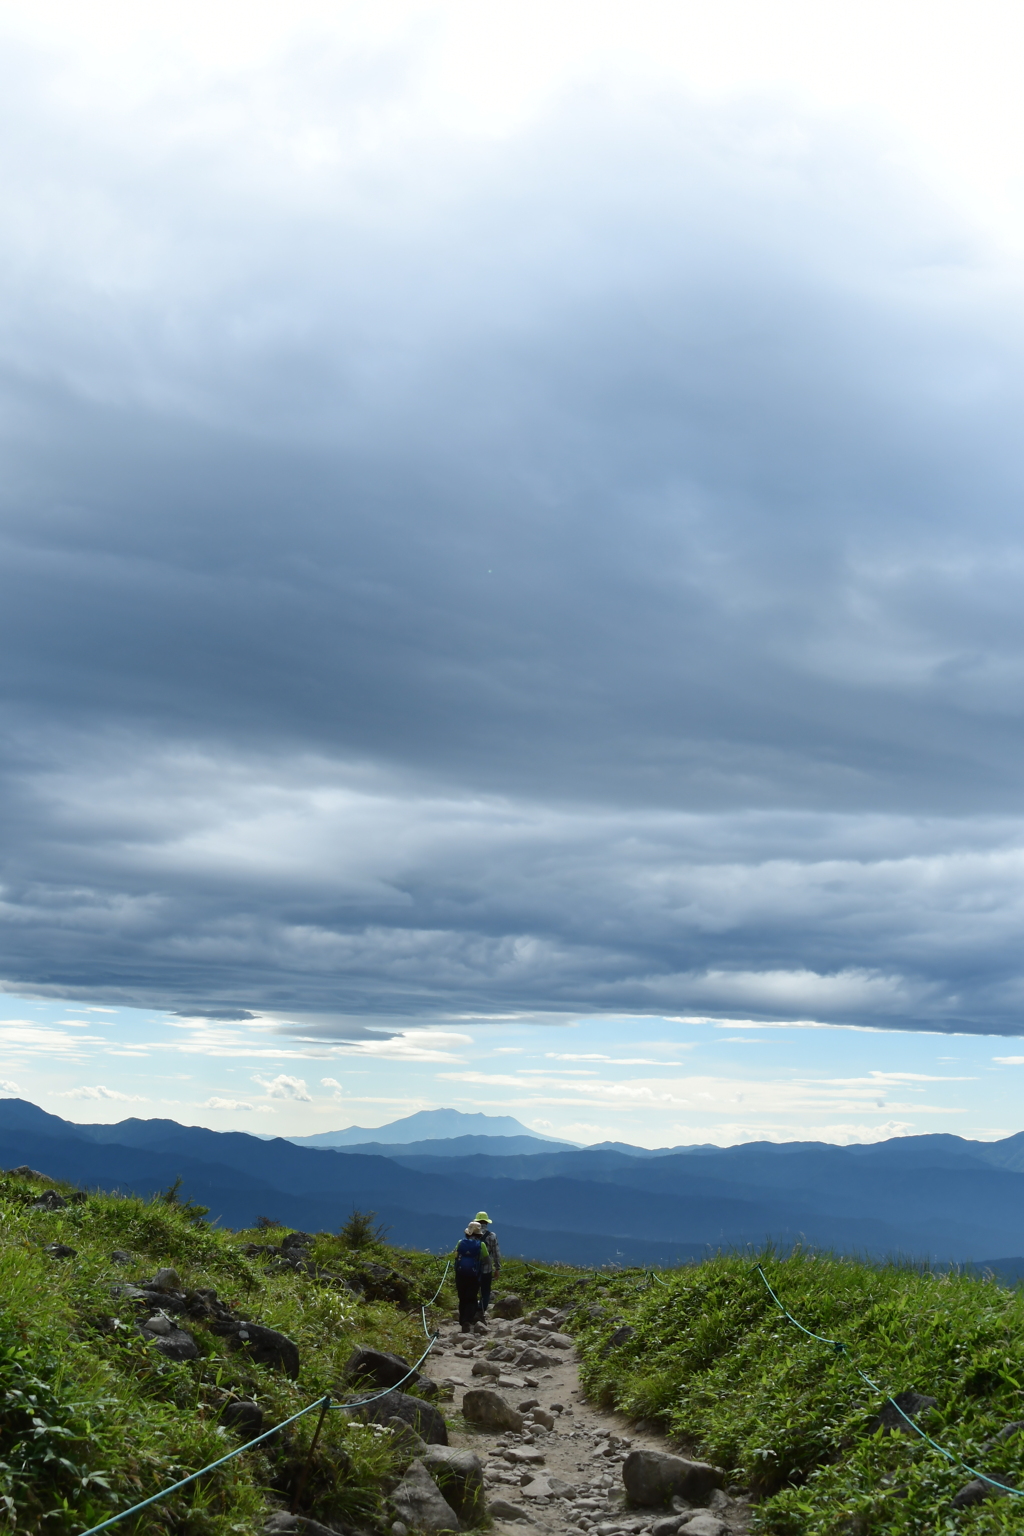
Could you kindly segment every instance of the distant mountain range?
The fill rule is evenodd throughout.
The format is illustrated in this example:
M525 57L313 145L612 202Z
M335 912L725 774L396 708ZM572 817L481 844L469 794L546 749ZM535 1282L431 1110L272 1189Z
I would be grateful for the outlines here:
M512 1116L492 1116L479 1112L463 1112L448 1107L417 1112L375 1129L352 1126L342 1130L316 1133L310 1136L285 1138L297 1145L324 1148L416 1144L471 1136L513 1138L518 1141L546 1143L567 1148L578 1145L532 1131Z
M509 1152L506 1136L469 1135L340 1149L180 1125L170 1120L127 1120L115 1125L74 1125L19 1099L0 1102L0 1165L25 1165L81 1185L152 1195L182 1177L184 1192L232 1228L252 1225L261 1214L305 1230L337 1229L353 1206L374 1209L402 1244L441 1252L451 1247L477 1208L490 1210L505 1251L538 1260L594 1264L678 1264L721 1248L758 1247L768 1239L785 1248L798 1242L853 1254L987 1265L1010 1277L1023 1272L1024 1236L1024 1133L989 1144L943 1134L851 1147L806 1143L680 1148L657 1152L618 1146L569 1149L519 1130L530 1150ZM432 1121L443 1130L459 1121Z

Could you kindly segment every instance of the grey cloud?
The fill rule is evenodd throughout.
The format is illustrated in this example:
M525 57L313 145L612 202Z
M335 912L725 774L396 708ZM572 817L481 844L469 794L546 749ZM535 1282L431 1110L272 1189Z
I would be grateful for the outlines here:
M468 1010L691 1010L1016 1032L1019 1013L1022 619L1020 296L948 214L821 124L780 121L779 109L698 110L670 102L631 116L588 98L512 142L469 154L435 145L404 169L352 167L292 192L276 165L262 184L239 174L239 144L215 145L205 167L173 154L141 193L134 149L67 150L51 122L36 151L69 200L38 209L48 253L33 269L8 238L8 307L0 317L0 386L6 405L0 632L6 669L2 907L8 986L149 1002L221 1019L263 1009L394 1021ZM49 121L25 90L6 111ZM13 187L18 207L39 202L27 177Z

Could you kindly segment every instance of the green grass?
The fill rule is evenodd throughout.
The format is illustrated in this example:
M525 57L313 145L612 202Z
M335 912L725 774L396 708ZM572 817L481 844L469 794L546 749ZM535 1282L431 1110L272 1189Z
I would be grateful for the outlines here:
M581 1308L574 1321L584 1349L583 1379L591 1396L638 1419L653 1421L689 1450L727 1469L729 1481L757 1491L756 1527L773 1536L823 1536L828 1533L1020 1532L1024 1527L1024 1499L999 1499L960 1513L951 1509L951 1497L970 1477L912 1435L871 1433L870 1422L884 1400L858 1377L848 1360L797 1331L776 1308L747 1258L722 1257L693 1268L660 1274L660 1283L639 1271L605 1278L586 1297L607 1307L607 1317L591 1320ZM765 1271L788 1310L813 1331L841 1340L861 1368L889 1394L913 1389L939 1399L926 1427L937 1441L992 1476L1024 1488L1024 1435L983 1451L984 1443L1007 1423L1024 1418L1024 1295L976 1278L800 1254L781 1260L765 1255ZM626 1343L608 1350L610 1335L624 1321L637 1330Z
M328 1391L344 1388L343 1368L354 1347L367 1343L417 1359L425 1345L419 1312L363 1302L348 1292L293 1272L270 1274L241 1251L248 1241L270 1242L282 1232L225 1233L205 1226L178 1205L99 1195L55 1213L27 1209L40 1186L0 1176L0 1528L13 1533L77 1533L224 1455L239 1442L218 1430L219 1415L229 1396L252 1397L262 1405L267 1428ZM298 1343L302 1368L297 1382L225 1349L224 1341L198 1323L186 1322L202 1353L199 1361L169 1362L137 1335L136 1306L111 1296L112 1284L145 1279L166 1264L176 1267L186 1288L212 1287L243 1315L279 1330ZM316 1415L116 1529L181 1532L192 1536L256 1532L271 1509L289 1495L308 1446ZM303 1501L306 1512L372 1524L381 1516L384 1486L395 1469L387 1433L329 1414ZM375 1246L352 1253L327 1234L319 1236L312 1256L338 1273L357 1269L368 1259L380 1259L401 1270L418 1299L432 1295L442 1268L435 1258ZM75 1259L53 1259L43 1248L55 1240L78 1250ZM134 1254L131 1267L111 1263L114 1248Z

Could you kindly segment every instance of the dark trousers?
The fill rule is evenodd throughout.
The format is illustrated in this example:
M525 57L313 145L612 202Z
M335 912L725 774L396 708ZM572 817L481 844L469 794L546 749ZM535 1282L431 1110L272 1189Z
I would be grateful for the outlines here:
M477 1275L456 1273L455 1281L459 1304L459 1322L464 1331L468 1331L476 1320L479 1304L480 1277Z
M479 1305L481 1314L485 1314L490 1301L491 1289L493 1276L489 1273L480 1277L480 1298Z

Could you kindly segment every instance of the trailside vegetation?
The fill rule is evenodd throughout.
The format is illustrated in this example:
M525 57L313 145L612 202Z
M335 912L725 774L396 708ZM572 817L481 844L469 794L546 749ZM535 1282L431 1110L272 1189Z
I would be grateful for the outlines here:
M444 1261L387 1245L368 1216L337 1234L314 1233L296 1251L270 1217L244 1234L217 1229L175 1189L149 1200L94 1193L52 1211L36 1204L44 1190L71 1192L50 1180L0 1174L0 1530L15 1536L73 1536L222 1456L240 1442L220 1421L226 1405L242 1399L259 1404L268 1428L327 1392L344 1393L347 1360L358 1345L390 1350L414 1362L425 1347L419 1307L437 1288ZM797 1331L779 1311L746 1257L724 1256L675 1271L598 1271L506 1260L499 1289L520 1294L525 1308L569 1307L590 1398L665 1431L670 1447L723 1466L731 1483L755 1493L754 1527L766 1536L913 1536L961 1531L984 1536L1024 1529L1024 1499L997 1498L958 1511L952 1501L970 1475L915 1437L879 1423L885 1393L915 1392L937 1400L922 1426L941 1444L993 1477L1024 1488L1024 1433L999 1434L1024 1419L1024 1295L977 1277L798 1253L782 1256L761 1255L768 1279L790 1311L813 1331L844 1342L849 1359ZM312 1415L114 1530L194 1536L248 1536L291 1500L305 1465L317 1415ZM389 1431L339 1413L329 1415L303 1488L301 1509L312 1517L385 1533L391 1524L386 1499L398 1466ZM201 1320L186 1322L199 1350L196 1359L167 1359L139 1331L139 1306L124 1289L176 1268L184 1291L212 1295L235 1316L278 1330L299 1347L298 1379L255 1360ZM455 1300L449 1278L436 1305L450 1311ZM874 1392L850 1367L851 1358L882 1388Z

